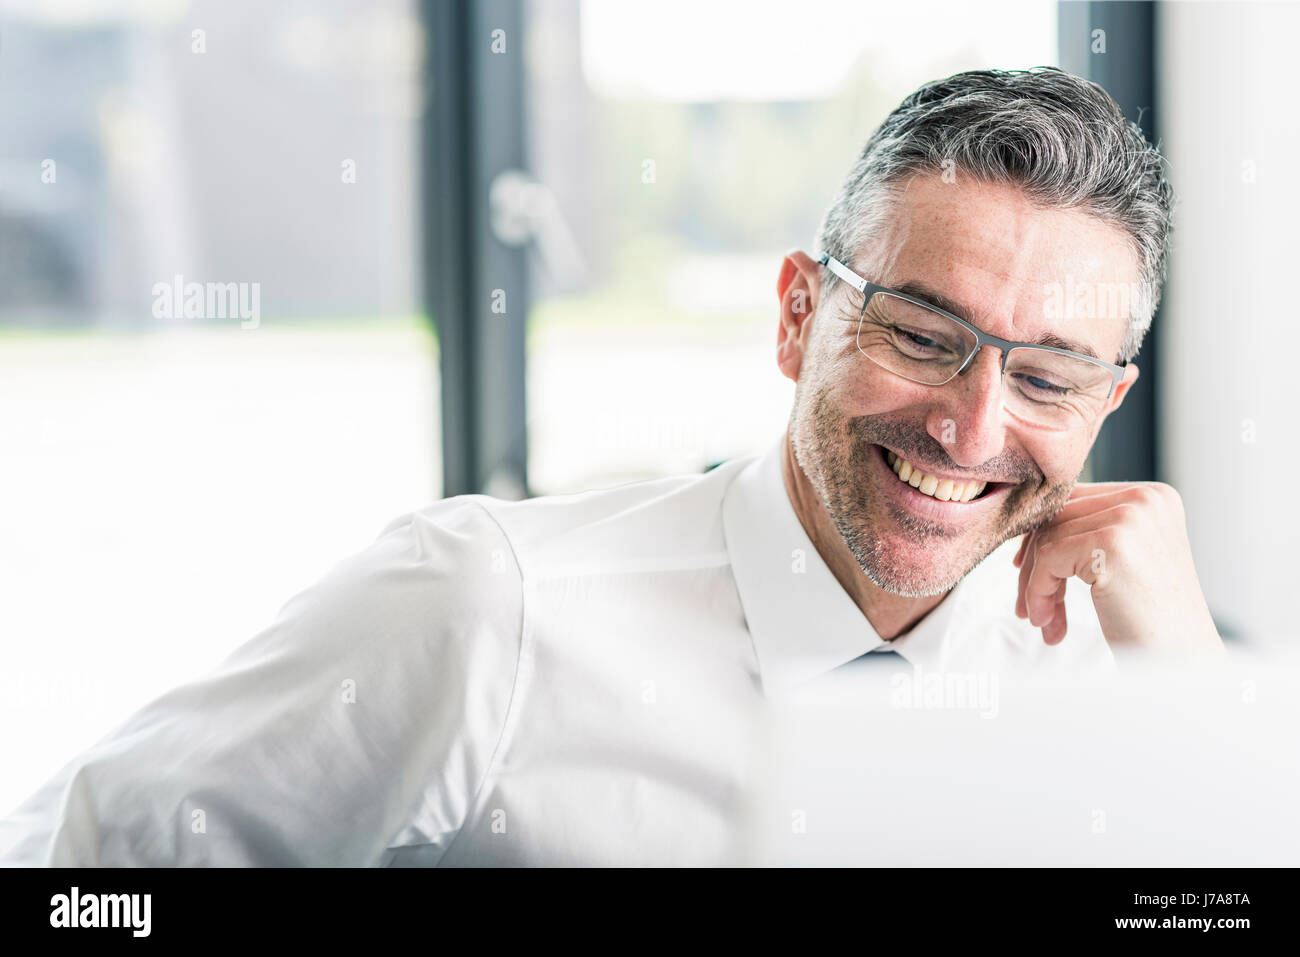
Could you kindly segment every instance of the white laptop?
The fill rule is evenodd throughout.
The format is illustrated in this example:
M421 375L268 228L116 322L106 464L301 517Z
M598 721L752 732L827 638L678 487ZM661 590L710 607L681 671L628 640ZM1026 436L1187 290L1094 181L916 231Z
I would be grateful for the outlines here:
M1114 679L1088 682L1033 682L997 676L870 672L827 678L769 706L770 752L745 823L753 865L912 866L1298 866L1300 858L1300 659L1235 651L1225 665L1190 667L1120 655Z

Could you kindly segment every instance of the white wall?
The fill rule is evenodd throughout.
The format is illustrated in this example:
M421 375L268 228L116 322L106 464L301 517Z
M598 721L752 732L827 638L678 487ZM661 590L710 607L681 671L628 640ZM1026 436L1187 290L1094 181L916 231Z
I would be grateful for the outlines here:
M1296 232L1300 203L1296 158L1300 145L1300 85L1297 81L1295 37L1300 33L1300 5L1254 3L1164 3L1158 12L1159 125L1179 197L1171 272L1163 313L1162 401L1165 475L1184 497L1197 566L1208 601L1224 625L1238 629L1247 640L1300 643L1295 607L1300 590L1295 574L1300 543L1300 450L1297 446L1297 385L1300 381L1300 309L1294 296L1300 261Z

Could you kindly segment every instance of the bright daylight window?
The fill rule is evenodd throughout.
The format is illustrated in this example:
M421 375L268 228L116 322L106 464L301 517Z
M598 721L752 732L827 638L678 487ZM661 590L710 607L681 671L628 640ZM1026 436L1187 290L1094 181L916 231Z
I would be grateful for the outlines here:
M775 366L777 272L787 248L810 248L822 215L867 136L902 97L926 80L967 69L1025 67L1058 62L1055 4L870 4L839 2L802 3L797 16L776 3L701 4L676 0L647 9L617 2L553 3L528 3L532 167L555 196L553 223L543 231L529 331L529 478L535 493L568 491L703 468L729 457L761 452L781 432L794 391Z

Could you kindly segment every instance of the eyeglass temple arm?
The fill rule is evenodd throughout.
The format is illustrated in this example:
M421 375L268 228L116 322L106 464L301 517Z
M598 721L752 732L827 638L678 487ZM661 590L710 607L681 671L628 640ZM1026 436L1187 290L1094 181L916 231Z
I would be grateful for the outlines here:
M838 277L854 287L857 291L862 292L867 284L866 280L857 275L827 253L823 253L818 262L822 265L826 266Z

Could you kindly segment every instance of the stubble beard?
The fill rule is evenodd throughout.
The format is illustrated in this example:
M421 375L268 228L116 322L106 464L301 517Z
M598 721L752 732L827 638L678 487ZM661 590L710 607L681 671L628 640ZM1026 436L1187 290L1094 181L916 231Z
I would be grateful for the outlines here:
M885 591L910 599L945 594L1001 544L1045 523L1062 509L1070 497L1075 480L1044 487L1036 478L1011 489L994 517L956 537L947 529L905 511L886 499L879 488L864 479L872 465L868 457L878 455L874 445L894 446L907 451L935 445L930 435L877 416L846 417L836 406L828 390L821 388L804 404L797 395L790 423L790 438L796 460L826 510L834 526L870 581ZM908 554L943 551L939 561L908 562L878 529L886 521L901 529L909 541ZM930 457L942 460L942 453Z

